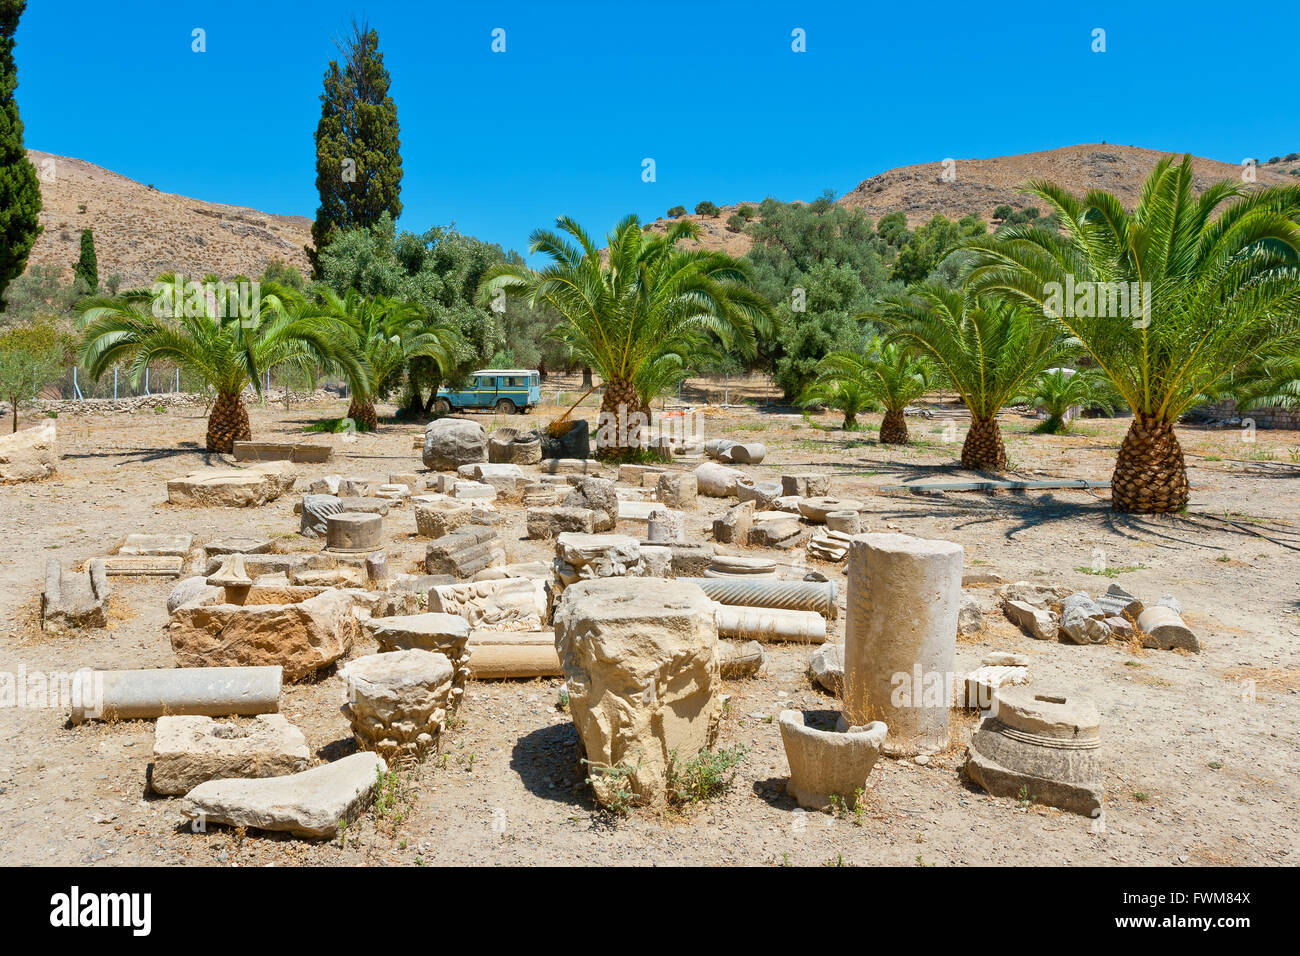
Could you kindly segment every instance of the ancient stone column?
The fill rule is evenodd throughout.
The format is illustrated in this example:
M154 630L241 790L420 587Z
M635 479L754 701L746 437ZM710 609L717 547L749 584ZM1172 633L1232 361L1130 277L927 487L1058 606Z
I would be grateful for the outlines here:
M73 724L88 719L153 719L167 714L213 716L252 715L278 711L283 669L279 666L255 666L251 667L193 667L170 669L77 672L70 718Z
M949 745L948 713L951 697L964 550L959 544L898 534L871 533L853 537L849 555L845 661L844 713L850 725L861 726L882 719L889 728L884 752L898 757L945 749Z

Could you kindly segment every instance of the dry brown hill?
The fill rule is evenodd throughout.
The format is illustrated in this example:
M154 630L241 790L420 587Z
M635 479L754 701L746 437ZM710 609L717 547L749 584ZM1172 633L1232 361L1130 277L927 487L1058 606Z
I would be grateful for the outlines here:
M1045 179L1057 182L1078 195L1095 187L1115 193L1129 208L1136 202L1142 182L1157 162L1169 153L1137 147L1105 144L1083 144L1046 151L983 159L957 159L951 167L956 178L943 180L944 164L940 161L892 169L868 178L836 201L846 207L864 210L874 221L891 212L902 211L913 228L940 213L953 220L972 213L987 221L1000 204L1019 208L1035 204L1018 189L1028 179ZM741 256L752 245L747 234L727 232L724 222L742 203L723 207L719 217L685 216L705 227L700 244ZM1239 179L1242 166L1193 156L1194 181L1198 190L1219 179ZM1255 175L1259 184L1300 184L1300 177L1290 175L1290 169L1300 169L1300 159L1269 165L1263 156ZM647 228L662 232L668 220L660 218Z
M122 289L148 285L161 273L169 270L198 278L211 272L224 277L243 274L257 278L271 260L280 259L306 272L307 262L303 248L310 240L311 221L305 217L269 214L248 208L208 202L159 191L85 161L29 150L28 154L41 179L43 209L40 219L44 229L30 254L29 265L54 264L63 268L65 279L70 279L80 251L80 233L85 227L93 229L101 283L116 273L122 277Z
M267 264L277 258L306 271L307 263L303 248L310 240L310 219L272 214L164 193L92 164L32 150L28 152L39 173L53 167L53 182L42 176L44 233L38 238L28 264L57 264L69 279L79 253L80 231L88 226L94 230L101 282L117 272L124 288L149 284L160 272L171 270L191 275L260 275ZM957 159L953 165L955 179L944 182L942 161L891 169L867 179L836 201L847 207L863 209L874 221L892 211L902 211L913 228L940 213L953 219L972 213L987 220L999 204L1021 207L1031 204L1017 189L1027 178L1053 179L1077 194L1094 187L1114 192L1129 206L1136 200L1143 179L1165 152L1129 146L1086 144L1039 152L984 159ZM701 245L742 256L752 244L748 234L727 231L726 221L741 205L759 206L757 201L724 205L718 217L686 216L702 225ZM1240 178L1241 166L1209 159L1193 158L1198 189L1219 178ZM1258 166L1257 181L1263 184L1300 183L1289 171L1300 168L1300 160ZM669 220L659 218L646 228L663 231Z

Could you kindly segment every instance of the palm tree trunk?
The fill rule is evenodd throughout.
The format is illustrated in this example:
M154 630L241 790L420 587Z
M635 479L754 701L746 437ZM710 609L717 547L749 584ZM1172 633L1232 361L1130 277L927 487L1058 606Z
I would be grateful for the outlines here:
M1007 466L1006 454L998 422L995 418L981 421L972 417L972 422L963 444L961 459L962 467L973 470L997 472L1004 471Z
M905 418L902 409L892 410L887 409L881 424L879 434L879 440L881 444L905 445L909 443L910 437Z
M350 402L347 417L355 422L359 431L374 431L377 427L377 417L373 402L368 399L359 398L354 394Z
M238 394L219 393L209 417L206 438L206 451L227 454L233 453L233 442L238 441L247 441L252 439L251 428L246 408Z
M597 432L597 459L604 461L625 459L632 450L640 448L641 436L638 427L642 413L640 397L632 383L624 379L615 378L605 382L600 409L600 419Z
M849 412L845 411L842 426L842 430L851 430L857 427L856 412Z
M408 416L414 418L419 416L423 408L423 401L420 386L414 369L408 369L408 380L410 391L410 397L407 407L407 412Z
M1189 498L1189 488L1183 454L1172 423L1155 418L1138 415L1130 426L1120 449L1112 477L1112 507L1117 511L1139 514L1155 514L1175 512L1185 507Z

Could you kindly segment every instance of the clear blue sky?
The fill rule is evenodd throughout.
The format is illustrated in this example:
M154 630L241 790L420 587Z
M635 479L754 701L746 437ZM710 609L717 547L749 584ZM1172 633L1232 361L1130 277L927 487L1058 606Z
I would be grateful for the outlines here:
M827 187L842 195L868 176L897 165L1015 153L1101 140L1199 154L1231 162L1300 150L1296 70L1300 12L1291 4L917 2L897 3L527 2L337 2L333 0L120 0L31 0L18 32L19 101L29 147L90 161L169 192L311 217L315 214L314 134L323 72L354 15L377 28L399 114L405 175L403 229L455 221L461 230L523 251L530 230L568 213L600 235L628 211L650 220L675 204L812 198ZM506 53L491 53L491 30L506 29ZM207 53L191 52L193 28L206 29ZM807 53L791 52L792 29L806 30ZM656 161L657 182L642 182L642 159ZM1106 53L1089 49L1097 26L1106 30Z

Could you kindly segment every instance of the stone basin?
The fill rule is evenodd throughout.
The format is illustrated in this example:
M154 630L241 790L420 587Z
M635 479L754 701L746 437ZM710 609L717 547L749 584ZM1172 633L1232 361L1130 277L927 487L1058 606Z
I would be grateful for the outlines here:
M807 726L806 718L814 715L827 719L832 712L784 710L778 715L782 739L790 771L787 791L802 807L819 810L830 809L835 802L850 809L856 806L859 794L865 790L867 779L879 756L887 734L887 725L877 720L861 727L846 727L842 715L835 730Z

